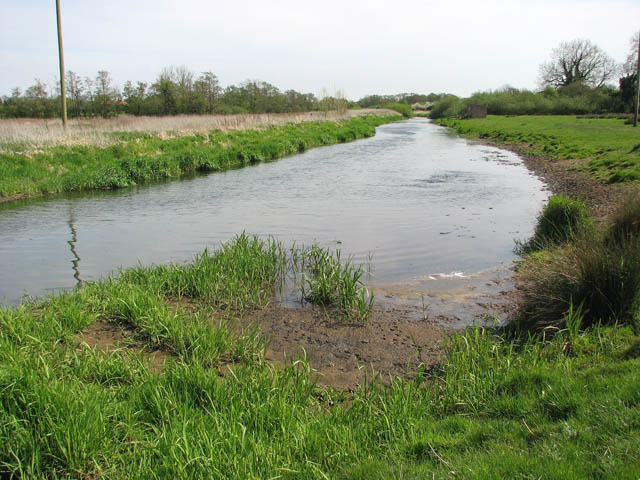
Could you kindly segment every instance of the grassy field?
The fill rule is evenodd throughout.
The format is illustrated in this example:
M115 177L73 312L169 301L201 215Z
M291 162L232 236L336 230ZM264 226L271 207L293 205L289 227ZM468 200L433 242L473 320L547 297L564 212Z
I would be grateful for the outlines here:
M526 152L555 159L574 159L576 167L585 170L597 178L611 183L626 182L636 182L640 180L640 130L629 125L620 119L581 118L572 116L489 116L485 119L469 119L465 120L449 119L437 120L440 124L454 128L460 135L493 140L506 144L517 144L523 146Z
M0 153L0 200L54 193L98 189L121 188L145 182L179 177L185 174L221 171L273 160L319 146L345 142L374 135L376 126L401 119L399 115L370 115L339 122L322 121L318 122L289 123L257 130L212 131L203 133L129 130L105 133L111 139L108 146L92 144L82 145L58 144L36 149L29 141L3 144L4 151Z
M265 339L254 329L238 330L237 318L268 302L292 262L318 282L336 261L332 252L309 249L290 254L272 240L264 241L242 235L217 251L205 252L189 265L130 269L117 278L89 284L81 289L11 309L0 309L0 478L68 478L371 479L474 478L637 479L640 474L640 340L629 327L595 325L586 332L579 332L580 315L572 312L563 330L532 336L503 337L479 328L450 338L440 367L423 371L413 380L396 379L387 387L373 375L356 392L344 393L316 387L305 357L277 367L264 361ZM92 331L107 325L119 332L119 346L107 348L89 340ZM317 298L322 305L328 297L339 312L343 306L337 296ZM344 268L341 275L358 281L353 271ZM307 287L300 293L313 302Z

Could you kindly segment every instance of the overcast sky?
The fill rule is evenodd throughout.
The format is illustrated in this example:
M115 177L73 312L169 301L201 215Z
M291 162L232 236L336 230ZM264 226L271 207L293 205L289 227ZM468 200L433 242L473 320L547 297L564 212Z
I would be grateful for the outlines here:
M550 51L561 42L583 37L592 41L620 63L629 54L629 39L640 27L640 0L365 0L325 0L312 2L301 0L61 0L66 69L94 78L98 70L107 70L120 87L127 80L153 82L163 67L183 65L195 72L213 71L225 87L251 78L266 81L283 90L291 89L318 94L325 88L331 93L340 89L352 100L370 94L449 92L465 97L478 90L496 89L508 84L520 88L537 88L538 65L549 58ZM0 0L0 95L9 94L13 87L27 88L36 78L53 85L58 73L55 0Z

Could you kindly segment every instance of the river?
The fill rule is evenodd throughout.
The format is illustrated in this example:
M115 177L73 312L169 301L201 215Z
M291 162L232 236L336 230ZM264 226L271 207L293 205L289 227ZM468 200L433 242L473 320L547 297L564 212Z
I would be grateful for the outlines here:
M57 196L0 205L0 304L16 305L26 296L42 296L73 287L80 281L98 280L121 267L187 261L207 247L212 248L242 232L274 236L287 244L318 244L342 249L342 256L373 265L369 284L392 285L466 277L508 269L513 260L514 239L526 239L533 230L535 218L548 194L542 182L529 172L515 153L467 141L423 119L418 118L379 127L375 137L349 143L319 148L274 162L242 169L126 189Z

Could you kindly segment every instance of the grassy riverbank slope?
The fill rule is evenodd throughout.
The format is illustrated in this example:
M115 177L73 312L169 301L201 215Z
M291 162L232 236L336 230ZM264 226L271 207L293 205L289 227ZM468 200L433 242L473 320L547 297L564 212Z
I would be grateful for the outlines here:
M113 132L108 134L110 141L108 146L91 145L56 145L37 149L21 143L3 144L0 153L0 201L44 194L99 189L121 188L145 182L179 177L186 174L221 171L273 160L312 148L373 136L377 126L401 119L399 115L369 115L338 122L321 121L274 126L260 130L214 131L206 133L154 132Z
M573 116L489 116L485 119L440 119L437 123L450 127L463 136L490 140L505 144L521 146L525 153L557 160L571 160L569 166L589 173L599 180L611 183L630 182L640 181L640 139L639 130L627 124L621 119L584 118Z
M190 265L129 269L116 278L13 309L0 309L0 476L4 478L131 478L308 479L466 478L637 479L640 471L640 340L629 327L596 325L586 332L578 332L579 315L571 315L567 326L552 337L541 335L508 339L479 328L450 338L438 368L420 369L413 380L395 379L387 386L363 369L363 386L350 393L317 388L305 357L274 365L264 360L266 341L255 328L240 329L238 319L267 304L287 267L287 253L276 243L241 236L218 251L205 253ZM307 262L307 275L323 277L320 266ZM332 255L304 254L330 266Z

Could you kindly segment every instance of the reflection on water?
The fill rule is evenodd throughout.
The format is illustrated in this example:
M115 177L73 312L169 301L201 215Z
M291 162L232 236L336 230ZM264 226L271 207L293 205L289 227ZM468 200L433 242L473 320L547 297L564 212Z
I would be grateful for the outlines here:
M73 273L73 277L76 281L78 286L82 285L82 281L80 277L79 264L81 259L78 254L76 249L77 239L77 233L74 225L75 221L74 216L73 206L70 206L69 215L69 221L68 223L71 234L71 239L67 243L69 244L73 259L71 260Z
M0 302L17 303L22 295L41 295L100 278L122 266L187 261L207 247L212 248L244 231L250 234L273 235L285 243L312 244L341 248L344 257L353 256L355 261L366 263L369 254L373 254L373 283L393 283L437 278L437 274L474 274L512 263L514 238L525 239L532 230L535 217L547 195L540 180L530 174L516 155L491 147L469 143L424 120L416 119L380 127L375 137L346 144L323 147L267 164L183 180L120 190L71 195L0 205Z

